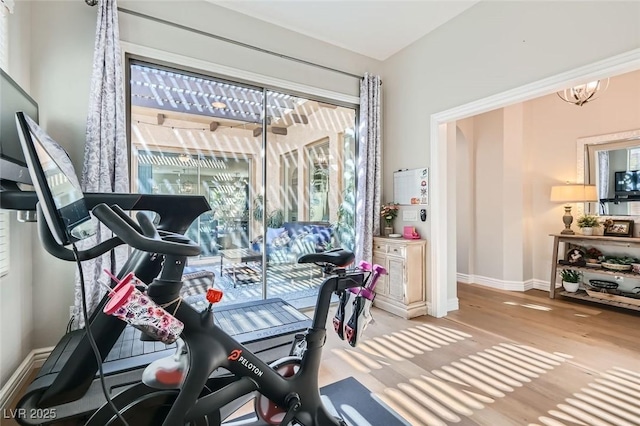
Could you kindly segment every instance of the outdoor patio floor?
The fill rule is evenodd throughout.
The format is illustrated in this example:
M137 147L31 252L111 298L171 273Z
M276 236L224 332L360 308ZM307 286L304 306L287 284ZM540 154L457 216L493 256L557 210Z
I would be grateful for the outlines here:
M213 277L213 287L221 290L225 293L219 305L230 304L262 299L261 263L230 264L225 262L222 277L220 273L220 256L194 261L190 261L185 270L185 282L183 288L183 295L187 301L195 305L206 304L204 297L207 288L211 287ZM323 281L322 273L319 267L314 265L284 264L267 264L267 293L266 298L281 298L297 308L302 309L315 306L318 290ZM232 267L237 268L235 287L230 272Z

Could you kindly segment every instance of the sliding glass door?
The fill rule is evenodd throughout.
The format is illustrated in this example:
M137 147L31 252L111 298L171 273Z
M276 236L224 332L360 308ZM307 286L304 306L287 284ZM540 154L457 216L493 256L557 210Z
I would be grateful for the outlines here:
M354 233L354 215L346 212L354 212L355 192L354 178L355 174L355 109L341 107L275 91L267 91L266 97L267 111L266 146L266 180L265 191L270 218L277 219L269 221L266 228L267 266L266 297L283 297L296 306L312 306L322 279L321 270L315 265L301 265L296 262L301 255L320 252L340 246L353 249Z
M318 268L299 265L295 262L300 255L342 246L353 250L355 194L355 124L356 110L274 91L138 61L129 61L130 127L132 191L142 193L202 195L212 209L198 218L186 234L201 246L202 254L188 261L187 273L206 271L213 273L215 286L225 290L225 302L230 303L270 297L280 297L299 307L313 305L321 277Z

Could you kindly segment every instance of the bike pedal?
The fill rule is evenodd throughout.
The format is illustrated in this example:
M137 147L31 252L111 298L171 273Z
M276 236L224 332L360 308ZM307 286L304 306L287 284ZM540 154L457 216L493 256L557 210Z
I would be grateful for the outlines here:
M343 322L337 318L334 317L333 320L333 325L334 329L338 335L340 339L344 340L343 329Z
M347 325L345 328L345 331L347 340L351 346L355 346L356 342L355 343L356 338L356 334L355 329Z

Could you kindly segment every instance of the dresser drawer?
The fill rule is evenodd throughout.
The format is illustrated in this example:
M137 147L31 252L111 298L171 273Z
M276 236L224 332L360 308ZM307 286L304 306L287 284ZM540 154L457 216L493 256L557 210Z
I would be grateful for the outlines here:
M406 247L393 244L394 245L391 244L387 245L387 251L386 253L391 256L405 257L406 249Z
M375 242L374 240L373 248L373 252L383 253L387 253L389 245L385 243L381 242Z

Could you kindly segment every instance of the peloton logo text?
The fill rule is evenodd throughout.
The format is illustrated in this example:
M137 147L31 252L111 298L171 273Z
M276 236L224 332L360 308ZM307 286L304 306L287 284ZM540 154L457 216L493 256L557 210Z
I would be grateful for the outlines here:
M260 378L263 374L263 371L259 367L248 361L248 360L241 356L243 350L235 349L230 354L228 357L228 360L237 361Z

